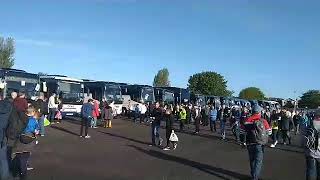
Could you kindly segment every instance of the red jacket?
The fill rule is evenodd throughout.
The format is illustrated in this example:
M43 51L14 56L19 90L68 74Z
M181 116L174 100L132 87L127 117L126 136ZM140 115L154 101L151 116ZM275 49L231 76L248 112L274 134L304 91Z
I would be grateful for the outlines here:
M94 105L94 107L92 115L95 119L96 118L100 115L99 109L99 105L95 100Z
M26 99L25 98L21 98L17 97L18 98L14 99L13 104L16 109L21 112L26 112L26 111L28 107L28 103Z
M241 133L246 133L250 136L250 131L255 127L253 126L255 121L259 121L261 118L261 114L255 114L251 116L252 117L247 118L243 124L241 124ZM272 131L268 123L265 119L261 119L263 120L263 123L268 134L271 135ZM250 141L250 137L248 137L247 136L247 141ZM246 142L249 143L251 142Z
M261 114L255 114L251 116L246 120L245 121L243 126L242 124L242 128L245 129L245 125L253 124L254 122L260 120L261 118ZM266 129L268 130L271 129L268 123L264 118L263 121L265 128Z

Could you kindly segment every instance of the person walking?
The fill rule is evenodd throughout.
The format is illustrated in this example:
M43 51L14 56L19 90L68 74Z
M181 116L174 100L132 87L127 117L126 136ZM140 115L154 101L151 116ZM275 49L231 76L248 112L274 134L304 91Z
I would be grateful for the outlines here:
M159 128L160 128L161 121L163 117L163 113L162 108L161 108L159 103L158 102L155 104L155 108L154 108L151 116L153 119L151 126L152 134L152 144L149 146L161 146L163 141L163 140L160 136ZM156 143L156 139L157 140L159 141L157 145Z
M316 180L320 179L320 147L319 149L320 143L319 139L320 137L320 110L315 111L315 117L309 122L311 123L306 126L301 126L302 142L302 144L304 148L304 152L306 160L306 180Z
M234 121L234 129L236 141L238 143L241 145L240 134L240 126L241 116L241 112L239 108L235 108L233 115Z
M140 123L144 123L146 118L147 108L145 104L144 103L140 103L142 104L139 104L140 116Z
M179 114L180 126L180 131L182 132L184 129L184 127L186 123L187 117L185 116L187 116L185 108L183 105L181 105Z
M91 128L97 128L97 122L98 118L100 115L99 108L99 104L100 104L98 100L93 100L94 102L93 109L93 113L92 115L93 119L91 123Z
M111 108L108 103L105 103L105 105L103 109L103 113L104 117L102 117L104 120L104 128L112 128L112 124L113 114L112 106Z
M48 116L48 120L49 120L51 124L54 124L54 121L56 113L58 106L58 104L56 104L56 95L54 92L50 97L48 103L49 112Z
M37 112L39 113L40 119L38 121L41 136L45 136L45 132L44 121L45 117L48 113L48 107L45 101L44 102L44 97L43 93L40 93L39 97L35 103L34 102L34 107Z
M216 110L214 106L211 106L210 117L210 129L213 133L213 128L215 132L217 131L216 127L216 123L218 111Z
M85 134L84 138L90 138L90 136L88 134L88 129L90 124L92 120L92 116L94 105L94 100L89 98L88 103L83 104L81 111L82 119L81 124L80 137L83 137L83 129L85 129Z
M285 145L287 145L287 141L289 145L291 144L290 129L290 123L291 113L289 111L285 110L283 110L281 116L281 131L283 143Z
M260 106L256 105L252 108L252 111L253 115L246 120L244 124L241 128L246 131L247 135L247 148L249 156L250 166L251 170L251 174L252 180L258 180L262 169L264 152L264 146L267 144L268 140L268 136L271 135L271 130L268 123L265 119L262 119L261 114L262 109Z
M195 134L199 134L200 130L201 113L202 112L199 108L198 106L194 106L193 111L193 117L195 121Z
M166 109L164 116L164 118L166 122L166 138L167 142L166 146L163 150L167 151L170 150L171 150L170 145L171 144L173 144L173 149L176 149L177 146L175 142L170 142L170 140L169 140L173 129L174 117L173 110L173 106L170 105L169 108Z
M276 147L277 143L278 145L279 133L279 122L281 122L281 118L280 111L279 109L278 113L275 109L272 113L271 118L271 122L272 134L272 138L273 142L270 147L272 148Z

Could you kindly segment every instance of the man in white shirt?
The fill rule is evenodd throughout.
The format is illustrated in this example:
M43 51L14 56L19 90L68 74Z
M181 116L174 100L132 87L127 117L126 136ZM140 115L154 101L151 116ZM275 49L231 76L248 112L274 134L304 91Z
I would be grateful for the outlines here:
M55 123L54 122L55 115L57 110L58 106L56 103L55 98L56 98L56 94L54 92L50 97L48 103L49 113L48 118L51 124Z

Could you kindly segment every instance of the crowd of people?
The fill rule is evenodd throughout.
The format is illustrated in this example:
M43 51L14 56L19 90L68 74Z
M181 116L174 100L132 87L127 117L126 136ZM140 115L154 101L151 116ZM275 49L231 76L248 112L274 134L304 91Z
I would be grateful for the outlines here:
M165 151L177 148L177 142L169 141L172 134L174 122L179 122L179 132L184 132L187 124L187 126L194 125L194 134L199 134L201 125L205 127L210 125L210 129L213 133L217 133L217 124L220 128L219 134L222 140L226 140L226 125L229 124L232 133L236 142L240 145L247 148L249 155L249 159L252 179L258 180L259 178L263 163L264 148L268 145L271 148L275 148L280 142L284 145L292 145L291 135L301 135L302 139L302 147L304 147L307 161L306 179L320 179L318 175L320 166L320 145L310 150L309 144L314 141L313 146L320 141L316 132L320 132L320 124L318 129L314 130L312 135L307 134L315 127L313 122L320 121L320 113L310 112L304 110L274 109L267 107L263 108L256 104L251 107L241 106L235 106L231 107L224 105L217 107L214 104L201 106L193 104L179 105L174 106L157 103L154 106L149 104L139 103L132 110L133 114L128 115L133 116L136 123L139 118L141 123L151 122L152 135L151 138L152 146L156 146L161 147L163 140L160 135L159 130L161 122L165 122L167 144L164 148ZM272 139L272 143L268 144L269 138Z
M320 131L320 111L311 112L282 109L275 109L263 108L258 105L253 105L252 107L236 106L231 107L224 105L218 107L213 104L209 104L202 106L196 104L168 105L158 102L154 104L149 104L139 103L132 108L129 116L134 118L134 122L147 123L151 123L151 141L150 146L160 147L167 151L176 149L178 145L178 138L175 132L175 128L174 124L178 121L178 131L182 132L190 131L190 126L194 126L194 135L200 134L201 126L210 128L212 133L218 133L222 140L226 140L226 128L228 124L234 137L235 142L244 147L247 147L249 158L252 179L257 180L259 178L263 163L264 148L268 145L268 139L271 135L272 142L269 146L274 149L278 144L289 145L292 143L291 136L301 134L307 162L307 179L317 179L319 174L320 150L320 136L318 135ZM45 136L45 120L48 119L51 124L58 123L61 121L61 102L54 93L47 100L42 93L34 100L28 104L24 92L12 92L10 98L0 100L0 130L3 137L0 136L1 144L1 148L0 155L4 155L7 157L6 161L0 161L0 172L1 178L8 176L18 176L22 179L27 176L27 171L34 169L30 166L30 155L35 145L39 144L39 136ZM112 122L114 115L114 111L111 105L105 100L99 101L93 99L89 99L82 105L81 114L82 119L81 124L80 137L86 138L90 138L88 131L89 127L93 128L97 128L98 124L98 119L100 116L103 128L112 128ZM161 122L164 122L166 131L165 135L166 145L162 146L164 139L160 134ZM218 126L221 130L218 132Z

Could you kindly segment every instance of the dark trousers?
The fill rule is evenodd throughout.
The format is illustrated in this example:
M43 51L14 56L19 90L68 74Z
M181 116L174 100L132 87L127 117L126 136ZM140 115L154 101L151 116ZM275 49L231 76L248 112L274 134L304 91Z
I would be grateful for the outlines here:
M258 180L262 169L263 161L264 151L264 147L265 146L256 144L257 145L248 145L247 148L248 150L250 163L251 173L252 180Z
M279 137L279 134L278 129L272 129L272 134L273 144L274 144L278 141Z
M0 147L0 179L9 179L11 177L9 169L10 165L11 157L11 153L9 151L10 147L9 149L6 145L2 145L4 146Z
M89 127L91 123L91 119L89 118L82 118L81 125L80 136L83 136L83 129L85 129L85 136L89 135L88 134L88 127Z
M185 122L185 120L180 120L180 131L183 131Z
M134 112L134 120L132 121L136 122L139 117L140 119L140 114L141 116L140 112Z
M146 117L146 115L144 114L140 114L140 123L144 122Z
M288 130L281 130L283 142L284 144L285 142L286 144L287 140L290 145L291 143L290 131Z
M241 143L246 143L246 134L240 134L240 139Z
M152 135L151 133L152 137L152 145L157 145L156 142L157 141L159 141L158 145L160 145L162 140L160 137L160 135L159 131L160 125L153 122L152 123L151 127L152 129Z
M239 142L240 142L240 126L239 122L236 126L235 124L235 133L236 141Z
M216 128L216 121L210 121L210 128L213 133L213 128L215 132L217 131Z
M27 174L27 167L28 161L30 157L30 152L24 152L22 153L17 153L14 159L13 160L13 175L15 176L19 176L23 179L24 178L26 178Z
M55 118L56 110L55 108L50 108L49 111L48 120L51 122L53 122Z
M204 118L203 116L202 122L203 120L203 125L206 126L210 125L209 124L209 119L206 115Z
M166 133L167 147L171 146L170 145L170 141L169 140L171 135L172 129L172 127L166 127Z
M195 132L197 132L197 134L200 130L200 118L196 118L195 121Z
M307 156L306 159L306 180L319 180L320 178L320 159L316 159L312 157Z

